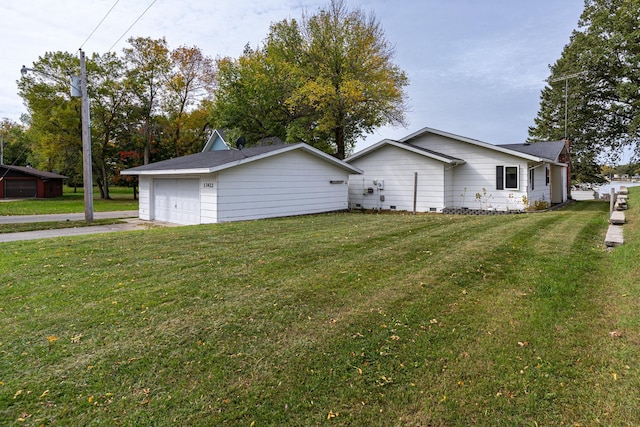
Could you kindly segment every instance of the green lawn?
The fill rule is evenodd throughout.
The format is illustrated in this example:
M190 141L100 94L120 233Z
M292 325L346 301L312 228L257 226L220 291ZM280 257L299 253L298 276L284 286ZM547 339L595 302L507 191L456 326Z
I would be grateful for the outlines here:
M28 199L4 202L0 202L0 216L9 215L57 214L62 213L79 213L84 212L84 196L82 188L79 188L76 193L72 188L64 187L63 197L44 199ZM95 212L100 212L130 210L138 210L138 201L133 199L133 188L124 188L116 187L110 189L110 193L111 199L105 200L100 198L100 193L96 187L93 191L94 201L93 203Z
M637 262L640 245L638 217L640 194L631 190L624 245L608 253L604 248L608 203L584 201L554 212L492 217L384 214L331 214L203 226L183 227L0 244L0 425L172 425L305 426L328 425L379 426L543 426L640 425L640 306Z

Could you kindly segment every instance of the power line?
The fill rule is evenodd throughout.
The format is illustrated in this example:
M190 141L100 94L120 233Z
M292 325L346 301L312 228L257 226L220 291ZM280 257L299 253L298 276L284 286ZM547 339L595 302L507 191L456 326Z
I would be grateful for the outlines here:
M131 25L116 41L107 51L107 53L111 51L120 41L133 27L146 13L153 5L158 0L153 0L149 5L142 13Z
M82 49L83 47L87 42L94 34L104 21L109 15L113 10L120 0L116 0L112 7L109 10L87 38L82 44L79 49Z

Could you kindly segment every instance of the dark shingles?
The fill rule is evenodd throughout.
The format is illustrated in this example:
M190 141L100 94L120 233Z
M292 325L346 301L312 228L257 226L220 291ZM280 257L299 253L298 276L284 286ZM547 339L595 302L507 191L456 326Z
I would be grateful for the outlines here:
M18 172L22 172L22 173L46 179L66 179L67 177L56 173L38 170L30 167L17 166L7 165L0 165L0 169L4 168L10 170Z
M526 144L514 144L498 145L501 147L526 154L550 160L557 161L565 146L565 141L549 141L547 142L534 142Z
M264 154L273 151L280 150L288 145L274 145L272 146L248 147L242 150L230 150L210 151L202 152L176 158L127 169L127 171L155 171L178 170L196 169L213 168L240 161L244 159Z

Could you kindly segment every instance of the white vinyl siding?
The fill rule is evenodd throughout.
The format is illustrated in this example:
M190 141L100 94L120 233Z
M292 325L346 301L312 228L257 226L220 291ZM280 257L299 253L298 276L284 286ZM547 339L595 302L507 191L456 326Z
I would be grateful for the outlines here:
M416 190L416 212L441 211L445 206L445 163L428 157L392 146L385 146L363 157L356 159L349 163L364 171L364 175L350 175L349 180L349 201L352 208L395 210L404 211L413 211L414 199L414 190ZM385 182L382 190L374 184L373 180Z
M202 224L213 223L217 223L217 213L218 199L217 190L218 184L217 180L218 174L212 173L213 174L202 175L200 178L200 221Z
M347 184L348 174L346 170L308 153L296 150L225 170L218 174L217 185L217 222L255 219L316 213L342 210L347 209L348 188Z
M464 160L466 163L452 169L451 180L447 179L447 207L452 208L466 207L471 208L494 208L499 210L516 209L524 208L522 201L527 195L528 165L526 160L509 154L443 136L431 134L426 134L409 142L413 145L428 149ZM501 190L496 190L496 167L499 165L518 168L517 181L517 188L505 188Z
M152 178L147 176L140 176L138 185L139 187L139 218L143 220L152 220L152 215L151 209L152 189L151 185L152 181Z
M529 192L528 196L529 204L532 205L536 201L545 201L550 203L550 199L549 186L546 185L546 180L545 171L548 167L546 163L545 165L540 165L529 169L530 177L533 172L534 183L529 182Z

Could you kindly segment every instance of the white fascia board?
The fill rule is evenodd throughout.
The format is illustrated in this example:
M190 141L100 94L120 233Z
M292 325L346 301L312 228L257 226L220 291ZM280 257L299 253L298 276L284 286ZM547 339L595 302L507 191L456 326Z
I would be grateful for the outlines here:
M393 140L385 139L368 147L367 147L351 156L345 159L347 163L363 156L370 152L372 152L392 141Z
M497 145L466 137L461 136L431 128L426 127L406 137L399 140L402 142L406 142L424 134L429 133L442 136L485 148L528 160L537 161L549 161L548 159L544 159L509 149L503 148Z
M211 168L201 168L197 169L182 169L160 170L134 171L121 171L120 174L123 175L179 175L183 174L187 175L196 174L206 174L211 172Z
M346 163L357 159L369 153L377 150L386 145L389 145L420 155L449 164L454 164L454 165L467 163L463 160L455 160L440 156L434 153L427 152L417 147L415 147L409 144L387 139L386 139L364 149L345 160Z
M228 169L243 164L248 163L284 153L287 152L300 149L330 162L343 169L345 169L351 173L356 174L362 174L363 171L313 147L304 143L298 143L300 144L287 145L280 149L232 162L209 169L208 172L216 172L221 170Z

